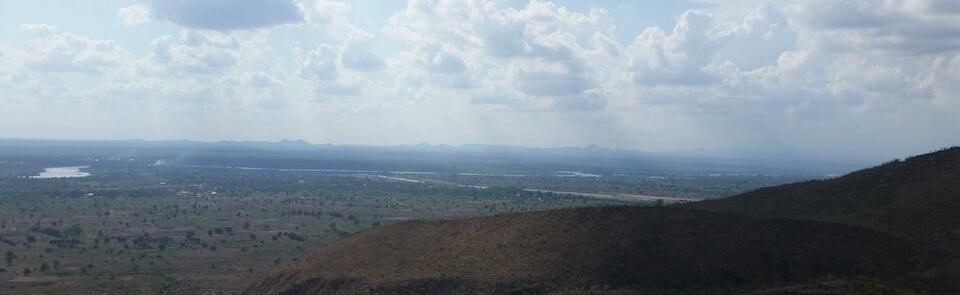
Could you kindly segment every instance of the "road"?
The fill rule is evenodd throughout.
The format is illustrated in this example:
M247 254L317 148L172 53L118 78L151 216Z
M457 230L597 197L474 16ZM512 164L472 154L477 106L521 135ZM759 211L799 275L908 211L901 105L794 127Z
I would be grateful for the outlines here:
M546 190L530 188L525 188L524 191L533 192L538 192L587 197L591 198L615 200L629 202L654 202L661 200L666 204L684 203L704 200L703 199L678 197L670 197L643 195L629 194L615 194L593 193L580 192L558 191ZM466 185L452 182L426 179L415 179L380 175L376 175L377 177L389 180L416 183L426 183L442 185L456 186L480 189L486 189L486 186Z
M643 202L663 200L665 204L682 203L700 201L704 199L693 198L671 197L627 194L613 194L591 193L579 192L557 191L537 189L532 189L528 188L523 191L550 193L568 195L572 195L602 199L607 199L631 202Z

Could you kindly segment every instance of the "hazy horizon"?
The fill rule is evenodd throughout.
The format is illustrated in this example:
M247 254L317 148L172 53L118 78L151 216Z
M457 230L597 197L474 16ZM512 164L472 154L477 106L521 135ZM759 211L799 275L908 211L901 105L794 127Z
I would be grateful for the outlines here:
M738 150L886 158L917 154L960 144L960 10L948 0L885 1L845 0L801 1L464 1L336 1L332 0L152 1L113 0L92 2L0 1L0 138L88 140L225 140L274 141L299 138L314 143L378 145L481 144L538 147L581 147L595 144L603 147L644 151Z
M55 145L64 144L103 144L133 147L140 144L155 145L168 145L186 144L209 145L224 144L257 145L269 152L272 146L280 148L296 146L346 148L395 149L425 149L443 148L452 151L466 151L480 148L488 152L523 151L536 152L537 150L548 151L566 150L592 154L591 151L620 153L640 155L690 157L705 160L731 158L746 160L760 160L791 161L804 160L812 162L827 162L846 169L865 168L892 160L901 159L949 148L954 146L935 147L929 150L919 150L896 154L860 154L856 155L798 150L767 150L744 148L712 149L701 148L678 150L658 150L610 147L597 144L589 144L582 146L567 145L547 146L478 143L446 144L442 143L378 144L323 142L312 142L304 139L288 138L273 140L218 139L148 139L130 138L108 139L30 138L12 138L0 137L0 145L13 143L29 145L51 143Z

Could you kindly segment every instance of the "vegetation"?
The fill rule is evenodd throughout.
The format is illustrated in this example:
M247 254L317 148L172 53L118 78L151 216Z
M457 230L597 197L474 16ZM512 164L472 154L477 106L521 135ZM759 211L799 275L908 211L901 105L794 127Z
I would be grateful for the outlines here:
M74 293L78 289L91 294L120 292L135 293L229 293L276 267L295 262L313 249L365 229L407 219L437 219L521 212L578 206L621 204L615 201L529 192L516 188L498 187L486 189L396 181L364 173L329 173L302 171L252 170L175 166L151 166L155 159L104 158L89 165L92 176L83 178L33 179L20 176L0 177L0 248L6 254L4 271L0 271L0 288L5 293ZM25 168L64 163L59 160L41 160L25 157L16 161L6 160L0 171L35 174L43 169Z
M100 294L107 293L161 294L178 293L230 293L239 291L247 282L269 275L273 268L298 264L311 251L359 232L392 228L392 224L407 220L443 220L466 217L503 215L574 207L670 205L662 201L624 202L620 200L544 191L650 195L712 198L811 176L774 173L760 176L755 169L709 164L673 169L663 160L620 151L571 149L529 150L518 148L468 147L458 150L437 147L379 148L242 143L142 142L84 142L0 141L0 250L5 252L5 267L0 268L0 287L3 293L23 294L78 293ZM90 177L38 179L30 178L48 167L84 166ZM512 285L519 292L541 290L542 285ZM583 176L565 171L584 171Z
M892 161L876 167L855 172L836 179L804 182L759 190L721 200L687 204L688 207L761 216L777 216L801 219L812 219L866 227L910 241L921 271L913 274L912 282L925 289L956 291L960 288L960 234L957 230L960 219L960 162L960 146L901 160Z
M826 223L780 219L768 220L739 215L672 208L604 207L556 210L447 221L418 221L393 224L362 232L319 249L299 263L281 270L252 285L246 294L333 294L404 294L409 292L431 294L449 294L461 291L502 294L520 292L536 294L596 289L646 291L653 293L740 294L783 281L815 280L827 275L858 276L893 279L912 266L908 244L901 240L862 228Z
M960 201L960 147L881 165L833 179L810 181L753 191L719 200L689 203L670 207L632 208L581 208L475 218L470 220L405 222L372 229L321 248L301 262L282 269L249 286L248 294L280 292L401 294L409 292L448 293L477 290L484 293L655 294L951 294L960 293L960 236L957 231Z

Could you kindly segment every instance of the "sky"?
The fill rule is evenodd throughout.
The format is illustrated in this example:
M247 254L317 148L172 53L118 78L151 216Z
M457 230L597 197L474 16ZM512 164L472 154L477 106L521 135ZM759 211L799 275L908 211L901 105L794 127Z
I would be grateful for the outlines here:
M893 0L669 1L665 0L523 1L234 0L98 1L0 0L0 138L258 140L302 139L315 143L386 145L405 144L498 144L543 147L596 145L649 151L730 150L795 152L858 156L904 156L960 144L960 5L954 0Z

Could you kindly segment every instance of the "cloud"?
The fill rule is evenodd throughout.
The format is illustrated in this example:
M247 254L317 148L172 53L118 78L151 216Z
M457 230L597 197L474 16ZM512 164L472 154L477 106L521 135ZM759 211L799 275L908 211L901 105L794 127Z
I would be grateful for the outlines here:
M787 11L799 26L816 34L829 45L855 50L884 50L896 54L924 55L951 52L960 49L960 20L954 15L958 9L945 9L943 1L929 0L903 1L886 1L882 2L859 0L819 0L817 1L799 2L787 7Z
M311 23L324 24L328 24L340 21L347 21L342 17L351 10L350 4L339 1L323 0L298 0L298 4L304 12L305 20Z
M603 8L573 9L548 1L408 1L378 29L381 20L352 19L363 14L346 2L325 0L255 1L187 1L179 0L124 7L117 15L128 26L152 19L180 24L180 35L154 36L146 52L131 53L120 47L131 40L107 36L91 37L46 24L21 24L28 41L0 41L0 90L7 101L76 100L124 110L143 109L198 109L180 102L211 104L226 123L242 107L269 107L274 117L307 118L294 124L314 126L318 117L343 119L374 130L370 117L402 123L406 130L427 130L440 141L449 133L464 134L464 140L496 138L504 143L598 143L657 149L736 146L817 147L863 142L909 145L883 140L885 130L906 137L910 128L896 126L896 121L912 126L955 126L960 120L960 44L960 10L949 0L799 0L743 2L711 1L711 5L679 14L670 26L642 28L634 36L620 36L611 13ZM941 143L960 140L949 128L926 128L919 141ZM581 128L552 138L542 130L566 130ZM489 125L509 129L511 135L498 134ZM287 24L298 24L279 30L263 29Z
M173 38L169 36L164 36L154 40L150 42L151 54L151 58L159 64L166 64L173 60L173 55L171 51L173 44Z
M581 98L592 101L604 101L606 92L587 92L601 85L597 81L608 80L607 74L615 75L604 70L613 65L619 52L613 36L613 26L607 13L601 9L592 9L586 13L574 12L550 2L531 1L524 6L515 6L489 1L411 1L405 8L390 18L385 32L412 47L397 62L407 69L407 75L426 81L417 85L445 88L479 87L478 93L496 93L472 95L469 101L484 105L494 103L510 107L548 111L566 109ZM577 108L596 110L605 103L591 103L589 108ZM518 100L508 104L507 99Z
M554 99L552 107L557 110L564 111L596 111L604 109L607 102L606 95L597 89L592 89L574 95L558 96Z
M344 67L364 72L375 72L383 69L384 65L383 59L362 46L352 42L341 51L340 58Z
M528 95L539 96L559 96L578 95L584 93L590 86L590 82L585 78L563 73L539 72L533 72L529 73L524 73L521 77L517 79L518 87L522 92Z
M437 52L433 57L429 59L426 68L429 71L433 73L446 74L456 74L464 72L467 68L463 60L457 56L447 53Z
M188 28L227 31L270 27L287 24L299 23L305 20L301 7L296 1L288 0L265 1L261 0L157 0L152 2L151 9L152 14L158 19L166 20Z
M39 33L52 33L58 31L57 27L52 25L40 23L32 23L28 24L22 24L20 28L28 32Z
M245 84L251 87L260 88L265 88L277 85L279 84L277 80L270 75L259 71L256 71L249 74L246 79Z
M150 21L150 11L146 8L142 6L138 5L132 5L120 9L118 12L118 17L121 21L121 23L127 26L133 26L145 23Z
M42 24L26 24L21 26L25 30L40 34L39 36L30 40L29 44L31 48L26 58L25 66L32 70L42 72L72 72L94 74L103 69L122 65L132 60L131 55L118 47L114 41L109 39L99 39L73 33L59 32L54 26Z
M701 69L711 62L716 49L727 40L725 36L716 34L713 30L714 26L712 16L701 12L688 11L681 15L671 34L666 35L664 31L657 27L646 29L635 39L628 49L631 55L630 63L632 78L635 83L646 85L693 85L709 83L712 78Z
M214 32L205 32L183 29L177 42L170 36L163 36L151 41L151 57L157 64L165 67L170 71L179 75L190 74L200 75L215 74L221 74L230 69L238 63L238 53L242 43L233 35Z
M346 47L334 47L330 45L322 44L316 48L300 58L298 68L299 76L309 82L315 98L321 101L326 100L332 97L356 96L360 94L364 83L358 76L345 73L345 69L355 69L359 66L362 70L371 69L363 67L371 66L357 61L349 67L345 66L352 62L344 59Z
M336 80L338 76L337 64L336 63L337 55L336 50L334 47L327 45L321 45L309 52L299 65L299 71L303 77L309 80L330 81Z

